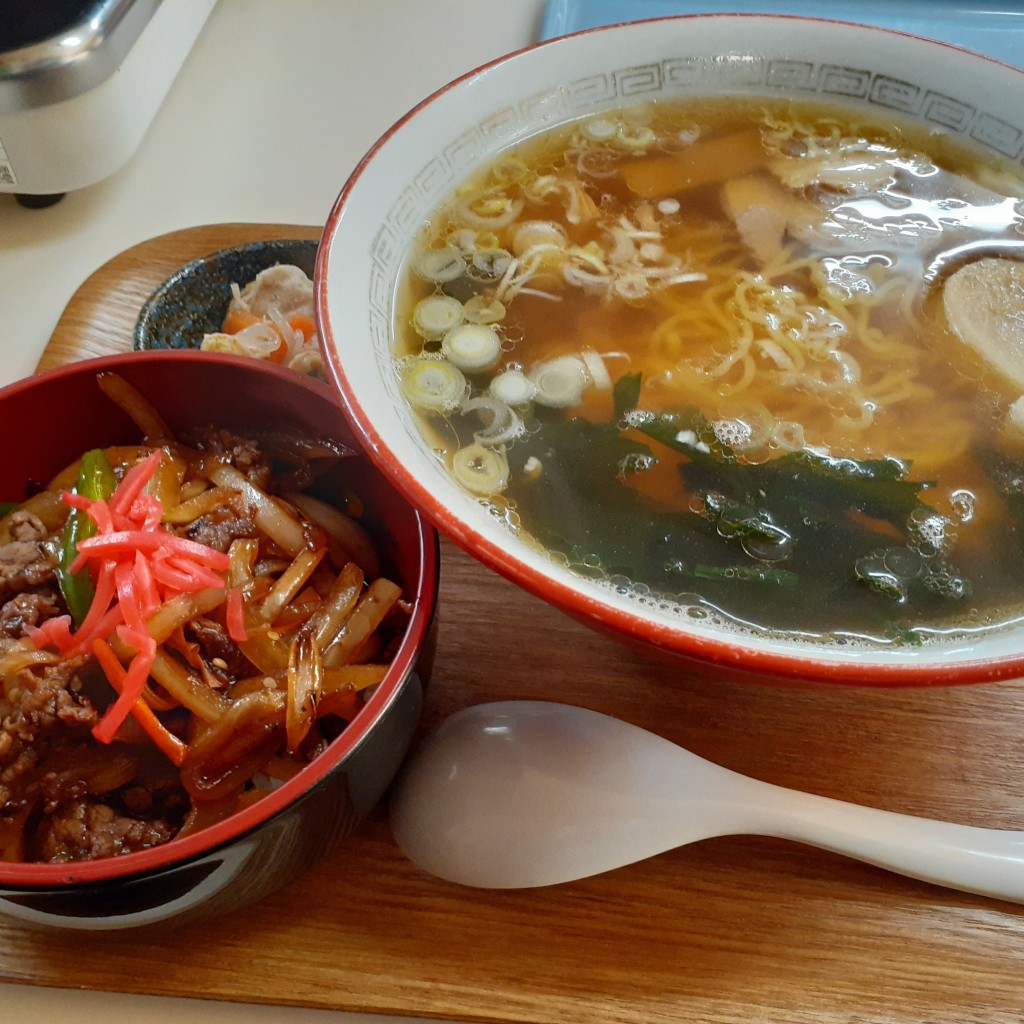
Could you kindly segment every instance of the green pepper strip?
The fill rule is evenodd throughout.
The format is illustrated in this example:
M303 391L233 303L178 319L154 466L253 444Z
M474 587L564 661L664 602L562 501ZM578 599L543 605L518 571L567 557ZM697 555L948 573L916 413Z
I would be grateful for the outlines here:
M84 510L71 509L61 535L57 577L62 594L75 625L80 625L90 608L95 592L93 581L87 567L75 573L70 573L70 566L78 554L78 544L95 533L96 526ZM116 478L104 451L95 448L82 455L77 479L73 491L92 500L108 499L116 489Z

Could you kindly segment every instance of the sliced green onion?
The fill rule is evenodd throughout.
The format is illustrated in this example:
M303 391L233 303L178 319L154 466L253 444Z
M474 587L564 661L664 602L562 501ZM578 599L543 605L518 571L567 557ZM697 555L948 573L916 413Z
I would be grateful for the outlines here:
M457 220L479 230L494 230L508 226L519 216L524 204L521 199L514 199L500 192L485 192L468 195L455 203L455 215Z
M481 295L475 295L465 302L463 310L465 320L470 323L489 325L502 321L506 315L506 307L498 299Z
M616 135L617 127L613 121L603 118L596 118L584 124L582 129L584 134L595 141L608 141Z
M576 356L562 356L537 365L531 369L528 376L536 388L535 401L539 404L553 408L567 408L579 403L589 382L589 374L583 360Z
M472 276L479 279L492 280L501 278L507 271L512 261L512 255L507 249L497 248L482 249L474 252L471 259L472 269Z
M420 301L413 311L413 327L424 339L433 340L442 338L446 333L459 325L463 320L463 304L457 299L444 295L432 295Z
M499 374L490 382L489 391L498 400L513 408L525 406L533 400L536 394L536 386L521 370L513 369Z
M508 486L509 468L506 456L500 448L488 447L480 443L474 443L456 452L452 461L452 473L455 480L469 492L480 497L487 497L500 493Z
M644 150L651 146L657 138L653 129L645 125L624 125L619 126L614 139L614 145L629 150Z
M401 383L403 392L412 405L422 410L445 413L452 412L461 405L469 390L469 384L459 369L443 358L421 357L409 360L403 364Z
M495 330L490 326L475 324L462 324L446 334L442 342L441 352L447 359L461 370L468 372L477 372L492 369L497 363L501 355L501 339Z
M415 269L420 275L428 280L441 283L451 282L462 276L466 269L466 261L459 251L450 245L443 248L427 250L415 260Z

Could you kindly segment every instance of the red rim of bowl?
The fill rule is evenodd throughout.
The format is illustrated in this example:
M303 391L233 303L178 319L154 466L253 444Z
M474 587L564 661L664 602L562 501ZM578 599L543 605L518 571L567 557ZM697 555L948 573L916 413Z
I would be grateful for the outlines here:
M356 717L323 753L263 799L195 833L151 848L108 858L64 863L0 862L0 888L44 889L118 882L183 865L223 848L274 818L314 789L363 741L376 719L395 699L407 676L412 672L433 618L439 577L436 535L423 518L418 516L420 571L411 597L414 610L403 639L385 677ZM297 385L336 404L337 398L326 384L282 367L238 356L185 350L166 350L129 353L86 360L62 366L16 382L0 390L0 401L12 394L37 387L42 381L141 362L199 360L277 376L286 387Z
M810 652L797 654L765 650L728 639L695 636L591 598L529 566L498 545L483 538L410 474L389 448L349 385L343 365L333 359L331 349L323 345L326 365L348 419L374 461L402 493L444 533L473 556L530 593L594 625L706 666L774 682L872 687L918 687L974 684L1004 680L1024 675L1024 654L943 664L903 662L863 664L854 659L847 661L820 660ZM315 299L321 336L335 338L327 298L327 281L331 267L333 243L350 195L373 160L395 134L436 100L489 71L539 49L562 46L567 40L610 32L634 25L702 20L787 21L845 27L892 36L901 36L1024 75L1024 70L964 48L893 29L816 17L726 12L715 14L691 14L597 27L532 44L477 67L437 90L392 125L362 158L345 183L327 219L315 265Z

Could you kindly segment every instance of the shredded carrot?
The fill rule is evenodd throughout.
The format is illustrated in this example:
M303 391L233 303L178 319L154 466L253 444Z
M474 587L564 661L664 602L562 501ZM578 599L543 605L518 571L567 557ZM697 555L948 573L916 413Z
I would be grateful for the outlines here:
M107 710L101 720L92 730L94 737L102 743L108 744L113 741L118 730L139 700L148 679L149 671L155 658L156 650L155 641L147 634L143 637L123 627L119 627L118 634L121 639L135 648L137 653L132 657L122 683L122 687L116 700Z
M307 342L311 340L316 333L317 329L315 320L307 314L301 313L296 313L288 321L289 325L293 330L302 334L303 341Z
M236 334L244 329L260 322L259 318L250 312L234 305L228 311L222 325L222 332L229 334Z
M184 762L188 752L187 745L167 729L144 700L140 696L131 707L132 714L146 733L173 764L180 767ZM112 688L119 694L123 692L127 673L110 646L105 640L96 639L92 646L95 656Z
M287 340L282 336L279 345L268 357L271 362L283 364L287 358L289 353L289 346ZM274 325L276 331L276 325Z

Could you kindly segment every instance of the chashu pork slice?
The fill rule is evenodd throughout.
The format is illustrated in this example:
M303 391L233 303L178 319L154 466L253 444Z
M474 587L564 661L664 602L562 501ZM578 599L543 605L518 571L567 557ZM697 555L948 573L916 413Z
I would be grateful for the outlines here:
M286 319L300 313L313 315L313 283L301 268L288 264L277 264L263 270L240 291L240 306L256 317L266 318L272 309ZM239 305L239 299L233 299L231 306Z
M987 258L968 264L955 272L944 282L943 303L948 323L964 343L969 346L997 373L1019 393L1024 394L1024 262L999 258Z

